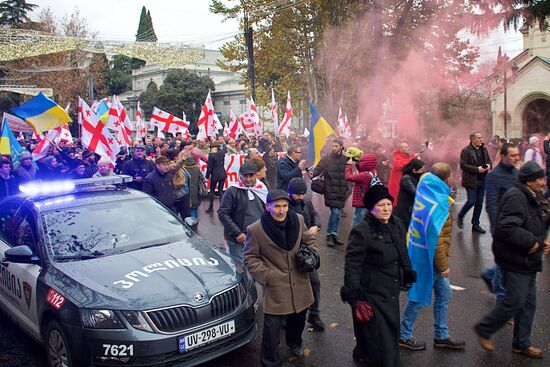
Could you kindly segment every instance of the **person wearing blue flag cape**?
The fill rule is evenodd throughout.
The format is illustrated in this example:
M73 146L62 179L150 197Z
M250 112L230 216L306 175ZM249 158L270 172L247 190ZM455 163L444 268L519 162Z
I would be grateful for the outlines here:
M431 173L424 174L418 184L410 223L407 235L407 243L409 256L414 269L417 274L417 281L412 286L408 294L408 302L401 321L399 346L411 350L422 350L426 348L426 342L417 342L413 336L413 327L422 306L430 306L432 302L432 289L435 295L433 308L434 316L434 347L438 348L461 349L465 348L465 341L455 340L449 336L447 318L448 305L451 298L451 291L448 277L450 273L447 259L451 242L452 221L450 213L450 206L454 201L450 196L451 166L446 163L435 163L432 167Z

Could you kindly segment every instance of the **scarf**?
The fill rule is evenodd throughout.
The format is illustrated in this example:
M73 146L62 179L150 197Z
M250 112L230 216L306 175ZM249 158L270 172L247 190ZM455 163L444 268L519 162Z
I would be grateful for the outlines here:
M269 211L264 211L261 218L262 227L267 235L276 245L285 250L290 251L294 246L300 233L298 215L291 210L288 210L286 219L282 222L275 221Z
M235 183L229 186L235 187L242 190L246 190L248 194L248 197L250 201L254 200L254 192L261 200L265 205L267 197L268 191L267 186L259 180L257 180L255 185L252 187L245 186L240 179Z

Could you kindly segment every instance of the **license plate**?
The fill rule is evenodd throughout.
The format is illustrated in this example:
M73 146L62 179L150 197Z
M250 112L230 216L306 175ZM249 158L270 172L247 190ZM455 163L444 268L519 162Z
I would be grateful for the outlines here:
M178 341L179 347L179 352L184 352L201 346L226 337L234 333L235 331L235 324L234 320L233 320L205 329L189 335L179 337Z

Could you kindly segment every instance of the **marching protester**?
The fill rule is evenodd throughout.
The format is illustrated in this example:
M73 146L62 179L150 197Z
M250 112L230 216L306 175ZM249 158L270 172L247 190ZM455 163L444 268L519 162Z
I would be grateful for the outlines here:
M122 174L124 165L129 159L128 152L127 148L123 146L124 147L121 147L116 157L115 167L114 172L117 174Z
M239 181L235 184L230 186L225 192L222 198L218 212L218 217L224 228L224 235L226 242L226 251L235 258L242 261L243 248L248 226L259 219L265 210L265 203L268 190L266 186L255 178L258 171L257 166L248 162L244 162L239 169Z
M244 261L247 269L255 280L263 287L264 322L260 356L262 366L273 367L283 365L283 357L279 348L281 330L285 322L285 335L286 343L295 357L303 357L302 334L305 325L307 308L313 303L314 299L308 272L300 272L296 255L302 244L312 251L317 252L316 240L308 231L304 222L304 218L289 209L289 198L286 192L282 190L276 190L269 193L266 198L267 209L262 212L261 217L248 226L244 251Z
M265 162L261 159L254 158L247 161L250 163L255 164L258 169L258 171L256 175L257 180L261 181L269 190L269 187L266 178L267 178L266 171L267 173Z
M312 173L312 178L322 175L325 183L324 201L326 206L330 208L330 214L327 227L327 246L332 247L336 245L345 245L337 236L340 226L341 215L350 189L345 178L345 170L348 158L343 153L344 150L343 141L339 139L334 139L331 145L331 153L322 157Z
M98 171L92 176L94 177L98 177L113 176L116 174L112 171L111 166L111 162L109 161L105 158L101 158L98 162Z
M398 197L400 184L404 166L419 155L418 153L414 154L410 154L410 148L407 143L403 142L394 150L393 160L391 172L389 176L388 185L388 189L390 193L395 200L393 204L396 205L398 204Z
M375 171L376 163L376 155L373 153L367 153L362 155L355 166L358 172L357 173L353 173L354 162L352 158L348 159L345 170L345 180L354 183L352 198L352 204L355 209L352 225L354 226L361 222L366 211L363 200L365 194L372 183L380 183Z
M96 162L96 154L86 149L82 154L82 160L85 165L85 175L89 178L93 176L97 171L98 170L98 166Z
M528 148L525 153L524 158L524 162L533 161L537 163L538 165L542 167L543 163L542 155L540 149L540 140L538 136L531 136L529 139L529 144Z
M301 159L302 155L302 149L297 146L293 145L288 148L286 157L279 159L277 167L277 190L285 190L288 186L288 182L293 178L298 177L302 177L302 172L306 166L307 160Z
M208 154L208 158L206 174L206 179L210 179L209 205L206 211L208 213L213 212L214 195L216 187L218 188L218 194L221 201L223 195L223 191L227 174L225 170L225 153L220 147L220 143L217 141L212 141L211 146L210 153Z
M415 158L403 167L403 173L400 184L398 200L394 211L394 215L401 219L404 223L407 229L409 225L416 193L416 189L421 176L424 174L426 169L423 161L417 158Z
M470 135L470 144L462 149L460 156L460 166L462 170L462 185L466 190L467 196L467 200L457 216L457 226L462 230L464 217L469 210L474 207L471 223L472 225L472 232L483 234L487 232L480 226L480 217L482 210L485 191L485 177L492 167L492 162L486 147L484 146L483 141L482 134L474 131Z
M170 160L165 156L161 156L155 159L155 170L149 173L143 179L142 191L156 198L176 215L177 211L175 205L176 199L175 190L173 182L173 174L170 172L171 170Z
M263 154L262 159L265 164L266 168L266 179L268 186L269 190L275 190L277 187L278 165L278 159L274 144L272 144L269 148L267 152Z
M133 177L133 182L128 183L128 187L138 190L142 190L143 182L144 177L146 176L156 168L153 162L145 158L146 148L143 144L139 144L134 147L133 158L125 162L122 170L124 174Z
M346 250L344 284L341 290L341 299L351 305L356 346L353 351L353 360L372 366L401 366L398 344L399 336L399 290L409 288L416 278L409 259L405 242L406 232L402 222L392 215L392 205L393 199L386 187L378 184L368 188L364 198L364 205L367 211L359 224L352 228Z
M305 224L311 236L316 237L321 227L321 222L319 214L315 209L310 199L306 197L307 189L307 184L303 178L294 178L290 180L287 190L288 195L290 200L289 205L289 209L303 216ZM324 331L325 326L320 317L320 292L321 286L319 276L317 270L313 270L310 274L310 279L314 297L314 303L310 306L307 321L316 331Z
M505 192L516 184L519 172L516 167L520 160L519 148L511 144L506 143L501 148L499 153L500 159L499 163L487 174L486 181L486 210L489 218L490 228L490 232L493 236L496 224L498 209L501 199ZM500 302L504 297L505 291L503 283L501 270L497 264L483 272L481 276L491 292L495 293L497 302Z
M377 157L377 163L375 168L378 176L382 184L387 187L391 170L390 164L388 159L385 154L386 151L382 145L378 143L373 145L373 149Z
M31 153L25 150L25 151L21 152L19 156L19 162L15 166L13 171L19 183L26 183L36 179L37 173L37 167L33 162Z
M36 162L39 168L37 172L36 178L43 181L51 181L62 178L61 168L58 164L57 158L53 155L49 155L41 159L40 161Z
M533 358L540 358L544 355L542 350L532 345L531 340L532 325L536 309L536 287L537 273L542 271L542 256L550 254L550 244L546 236L550 222L543 220L540 204L535 193L540 193L545 183L544 173L541 167L534 161L529 161L522 166L519 171L519 182L503 194L497 213L493 241L493 251L496 263L500 267L503 277L505 292L504 298L494 306L492 310L481 319L474 327L479 343L484 350L493 351L494 346L490 338L507 323L509 319L514 318L514 325L512 343L512 352L521 353Z
M188 192L187 199L184 203L189 205L190 210L189 214L193 217L198 218L198 208L201 202L201 198L199 194L200 188L200 182L202 174L195 160L191 154L185 159L186 153L184 153L183 156L185 160L182 169L186 177L186 183ZM185 212L185 213L187 217L187 212ZM184 218L182 215L182 219Z
M0 201L5 197L17 194L19 191L18 186L18 182L15 177L11 173L11 162L3 157L1 158L0 165Z
M451 206L454 201L450 196L451 167L446 163L436 163L432 165L431 172L423 176L418 184L414 208L412 214L411 229L408 233L407 243L410 260L417 274L416 282L409 291L407 304L401 321L399 346L411 350L422 350L426 348L426 342L417 342L413 336L413 328L421 308L432 304L432 289L435 296L433 304L434 322L434 348L465 349L465 341L451 338L449 334L447 321L448 307L451 297L451 291L449 279L450 270L448 260L450 253L452 226ZM411 234L422 232L422 236ZM429 263L429 259L433 259L433 263Z
M89 178L86 174L86 167L85 163L81 160L77 159L72 162L73 166L68 175L68 179L74 179L72 180Z
M226 153L229 154L238 154L238 152L236 142L234 139L230 139L226 145Z

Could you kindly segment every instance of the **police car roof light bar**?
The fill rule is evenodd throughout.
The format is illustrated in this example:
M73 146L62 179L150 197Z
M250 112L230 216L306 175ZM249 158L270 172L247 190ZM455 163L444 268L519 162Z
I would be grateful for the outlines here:
M46 196L72 192L85 190L86 189L92 189L124 186L129 182L133 181L132 177L127 175L120 175L116 176L110 176L67 181L34 182L21 185L19 188L21 192L29 196Z

